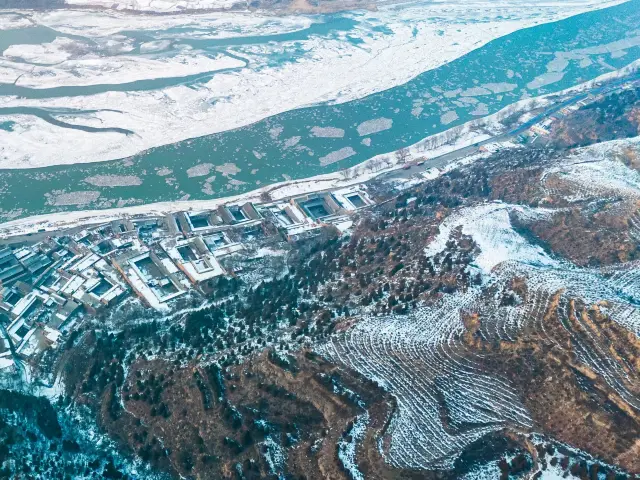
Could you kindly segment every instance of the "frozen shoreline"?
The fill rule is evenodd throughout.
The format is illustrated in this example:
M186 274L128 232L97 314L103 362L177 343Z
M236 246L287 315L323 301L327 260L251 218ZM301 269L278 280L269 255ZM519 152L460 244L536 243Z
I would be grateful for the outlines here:
M422 73L447 63L497 38L527 27L559 20L587 11L624 3L620 0L597 4L577 0L569 3L543 2L522 13L521 1L506 1L497 4L483 1L467 1L463 6L445 2L434 4L409 4L396 8L381 7L379 11L357 14L361 29L348 34L358 34L362 43L354 44L343 38L329 39L313 36L301 43L305 52L298 60L278 66L265 65L263 57L279 47L257 45L247 59L250 65L236 71L216 74L212 80L196 89L178 85L162 89L136 92L116 91L84 96L35 99L0 97L0 107L96 110L90 115L65 116L67 122L91 126L116 126L136 132L128 136L111 133L84 132L56 126L30 115L8 115L1 118L17 122L13 132L0 130L0 169L18 169L113 160L135 155L147 149L245 126L280 113L322 103L343 103L403 84ZM56 67L38 67L51 74L28 73L29 64L16 64L5 59L0 65L0 77L14 81L18 74L26 73L17 84L36 86L87 85L104 81L109 72L108 56L103 66L97 59L84 70L73 65L81 60L68 59ZM141 29L171 23L165 18L128 17L111 12L75 13L78 24L72 27L59 12L33 14L33 21L77 35L90 32L98 36L117 32L113 19L123 18L124 26L129 22ZM214 20L223 32L215 31L216 37L228 38L235 21L249 29L266 28L267 20L237 13L220 14L226 21ZM15 47L9 51L16 58L25 55L47 61L46 54L58 59L65 52L29 47L24 53ZM310 17L284 17L277 20L280 30L294 31L314 22ZM118 77L123 83L142 78L136 62L130 62L132 71L118 71ZM194 66L189 72L206 70L215 62L199 60L197 52L188 52ZM192 20L201 30L209 23L195 15ZM377 24L389 29L390 35L375 30ZM483 22L476 24L470 20L483 17ZM224 66L239 67L237 60ZM96 25L103 18L107 20L103 26Z
M247 62L221 54L211 55L185 50L167 60L124 55L105 60L93 57L74 59L64 59L55 67L43 65L39 66L14 61L26 58L35 61L48 62L58 58L64 53L52 52L51 57L44 58L43 54L34 48L18 52L15 48L11 47L4 52L12 60L0 60L0 81L21 87L34 88L55 88L59 86L76 87L104 84L116 85L141 81L174 77L183 77L245 67ZM126 82L122 82L122 74L126 74ZM64 61L65 69L58 67Z
M344 170L297 180L274 183L239 195L203 200L192 200L151 203L137 206L99 210L86 210L35 215L0 224L0 239L37 232L42 229L46 231L53 231L106 222L120 218L140 215L159 216L180 211L214 209L223 204L235 204L251 201L257 203L263 202L260 197L265 192L269 192L271 199L275 201L300 194L342 187L362 183L389 172L400 169L396 152L389 152L371 158L359 164ZM577 94L593 88L596 84L615 79L637 72L640 67L640 59L622 69L602 75L592 80L557 93L523 100L508 106L492 115L474 120L436 135L427 137L408 147L409 157L413 162L420 157L429 160L505 133L505 128L501 123L505 118L520 114L520 124L527 121L527 113L534 109L548 106L551 102L550 98L570 94ZM483 155L477 153L475 156L465 157L451 164L464 163ZM439 174L448 170L450 166L435 173Z
M37 232L40 230L51 231L73 228L84 225L98 224L125 217L140 216L160 216L181 211L200 210L210 210L224 204L232 204L248 202L262 203L261 196L264 192L268 192L274 201L305 193L347 186L365 182L383 174L400 168L393 152L387 154L379 155L349 169L299 180L279 182L243 194L207 200L194 200L163 202L120 208L100 210L86 210L38 215L15 220L0 224L0 239ZM486 137L464 131L453 145L442 145L430 151L434 157L485 139ZM411 147L412 155L426 154L422 147L424 140Z
M207 10L211 9L220 10L225 10L243 8L248 8L251 3L247 0L124 0L119 2L115 2L111 0L66 0L66 4L71 7L76 6L80 6L89 8L96 7L119 11L169 13L179 13L184 10L191 12L199 10ZM538 5L555 5L570 3L570 1L562 2L551 0L547 1L538 2ZM529 6L531 3L521 0L511 0L509 3L514 5ZM383 0L375 0L370 3L371 6L388 3ZM578 0L574 0L574 3L585 3ZM460 2L462 3L473 3L473 1ZM362 3L363 7L367 4Z
M0 238L4 238L38 232L39 230L52 231L105 222L120 218L140 215L159 216L178 211L215 209L218 205L249 202L262 203L261 196L264 192L269 192L271 199L275 201L300 194L342 187L365 182L384 174L401 168L395 151L383 154L378 155L350 168L335 172L292 181L287 181L270 184L243 194L213 199L161 202L129 207L98 210L85 210L37 215L0 223ZM431 159L488 139L504 131L500 121L509 116L519 113L524 114L532 109L548 104L546 96L524 100L509 106L492 115L471 121L436 135L430 136L408 147L409 157L414 161L420 157ZM568 91L579 91L593 84L594 81ZM491 131L492 136L485 132Z

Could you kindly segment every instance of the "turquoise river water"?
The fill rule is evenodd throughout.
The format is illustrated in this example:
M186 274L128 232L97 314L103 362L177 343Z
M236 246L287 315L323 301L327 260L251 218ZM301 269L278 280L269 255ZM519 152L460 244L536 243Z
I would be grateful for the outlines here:
M0 221L16 217L82 208L104 208L177 199L187 196L191 199L206 199L236 194L287 178L303 178L351 166L378 154L392 151L473 119L493 113L521 99L556 92L622 67L640 58L640 0L603 10L583 14L558 22L521 30L491 42L444 66L424 73L405 84L353 101L337 105L322 105L286 112L245 127L151 149L130 158L104 162L21 170L0 170ZM0 95L16 95L29 98L43 98L93 94L113 90L152 90L180 83L195 86L216 73L206 75L135 82L129 84L33 89L0 83ZM287 34L224 40L180 39L196 48L224 52L231 46L283 41L292 42L316 35L327 37L352 30L357 20L339 15L333 15L305 30ZM13 43L39 43L52 40L58 34L46 28L36 27L31 36L19 31L0 31L0 51ZM0 109L0 128L11 130L13 123L3 121L2 115L21 113L34 115L61 126L54 112L36 109ZM85 181L89 176L137 176L137 185L99 187ZM204 163L216 165L233 164L234 168L199 176L193 176L193 167ZM84 206L55 199L75 192L92 192ZM313 127L331 127L333 132L344 131L343 136L319 137L313 134ZM155 39L148 32L122 32L140 43ZM295 61L295 52L287 58L274 58L272 62Z

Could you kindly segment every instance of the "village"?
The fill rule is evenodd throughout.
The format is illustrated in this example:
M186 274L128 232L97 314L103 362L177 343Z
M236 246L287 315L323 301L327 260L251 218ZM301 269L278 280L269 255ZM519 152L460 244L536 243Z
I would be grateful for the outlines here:
M56 348L65 337L78 328L87 317L105 309L112 308L127 299L136 298L144 305L161 313L171 312L173 301L189 292L200 291L203 283L220 276L235 276L235 271L225 260L244 253L248 244L277 234L291 244L313 236L328 226L342 233L352 226L351 214L374 204L364 184L328 191L311 193L273 202L220 205L216 210L186 211L158 216L140 215L102 223L76 231L52 232L43 239L6 244L0 247L0 369L13 368L16 357L27 362L49 348Z

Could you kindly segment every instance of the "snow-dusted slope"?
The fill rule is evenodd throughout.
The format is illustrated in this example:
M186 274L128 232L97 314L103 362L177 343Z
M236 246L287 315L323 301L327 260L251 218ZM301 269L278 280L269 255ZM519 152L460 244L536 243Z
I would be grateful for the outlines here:
M408 315L369 314L344 332L335 335L317 349L326 357L373 380L397 399L398 408L383 440L385 460L397 468L452 468L453 462L465 447L488 432L509 426L515 430L530 428L534 422L511 381L519 372L504 372L509 378L487 373L486 367L495 355L510 355L520 347L534 358L542 345L550 350L549 359L569 358L592 380L600 379L623 408L640 412L640 386L631 366L619 353L620 347L602 322L611 321L623 327L622 336L632 342L640 335L640 263L636 260L599 268L580 268L567 259L541 247L534 238L524 235L513 225L548 220L568 209L566 201L574 202L588 216L594 203L608 197L611 205L637 202L640 191L637 172L614 158L623 150L637 147L637 139L606 143L582 149L544 168L540 177L541 191L555 181L556 191L545 193L557 199L569 192L580 193L568 196L557 208L536 208L499 202L482 202L458 208L444 219L423 253L429 260L447 255L461 234L472 239L479 250L465 268L478 284L452 293L443 293L437 301L420 305ZM480 341L495 346L488 351L475 349ZM473 318L473 330L465 321ZM566 182L561 191L558 181Z

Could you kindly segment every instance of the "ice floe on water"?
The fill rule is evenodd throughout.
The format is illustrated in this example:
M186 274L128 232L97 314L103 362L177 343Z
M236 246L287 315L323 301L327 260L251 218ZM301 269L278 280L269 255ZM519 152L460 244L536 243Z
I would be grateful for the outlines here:
M191 167L186 170L187 174L189 178L204 176L208 175L214 167L214 165L209 163L204 163Z
M284 145L285 148L290 148L296 146L300 141L302 137L300 136L295 136L289 138L285 140Z
M3 56L12 60L20 60L31 63L44 64L58 64L69 59L74 55L74 51L87 45L67 37L56 37L53 41L49 43L29 45L11 45L3 51Z
M233 163L228 162L221 165L215 166L215 170L221 173L225 176L234 175L238 174L242 170L234 163Z
M323 127L315 126L310 129L312 136L320 138L343 138L345 134L344 129L333 127Z
M69 205L80 206L89 204L96 201L100 196L100 192L96 191L75 191L66 193L58 192L52 192L46 195L48 204L55 206L65 206Z
M171 46L172 43L171 40L158 40L154 41L146 42L140 45L140 52L143 53L158 52L164 50Z
M504 82L498 83L491 83L483 84L482 87L488 89L494 93L503 93L515 90L517 88L517 84Z
M455 121L459 118L455 110L453 110L445 113L441 116L440 121L442 125L447 125L454 122Z
M0 30L9 30L23 28L28 27L34 24L27 18L25 16L9 12L7 13L0 13Z
M489 112L488 107L487 105L482 103L478 103L476 107L471 113L472 115L479 116L483 116L488 114Z
M376 119L368 120L358 125L357 131L360 136L365 136L380 132L391 128L393 124L393 120L386 118L378 118Z
M142 184L142 179L136 176L128 175L98 175L90 177L84 179L85 182L95 186L104 187L135 186L138 186Z
M564 72L548 72L544 74L537 77L533 80L527 84L527 88L532 89L536 89L561 81L565 74Z
M327 155L320 158L319 161L320 165L324 166L332 164L338 162L356 154L356 151L351 147L344 147L340 149L332 152Z

